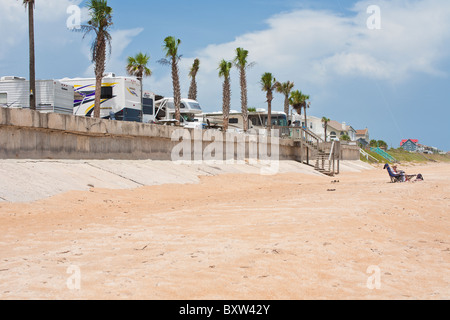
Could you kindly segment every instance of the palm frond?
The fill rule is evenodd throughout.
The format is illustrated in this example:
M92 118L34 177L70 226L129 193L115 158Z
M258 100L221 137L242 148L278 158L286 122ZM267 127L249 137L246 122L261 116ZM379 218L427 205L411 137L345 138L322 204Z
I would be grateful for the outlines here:
M233 65L243 70L253 68L256 64L256 62L248 62L248 59L249 51L242 48L237 48L236 51L236 56L234 60L233 61Z
M189 76L191 77L195 77L197 74L199 70L200 66L200 61L197 57L197 59L195 59L193 64L190 70Z
M152 76L152 72L147 66L151 57L147 54L144 54L140 52L134 56L129 56L127 59L127 64L126 69L128 74L132 76L135 76L139 78Z
M35 4L35 0L23 0L23 6L24 4L25 8L28 8L28 5L32 4L34 8Z
M291 92L294 87L295 86L293 82L287 81L288 82L280 83L279 84L276 89L277 92L286 95L284 96L289 96Z
M233 66L232 62L227 61L223 59L220 63L219 66L218 71L219 69L219 77L221 77L228 78L230 75L232 67Z
M277 82L275 78L273 77L272 73L266 73L262 75L262 77L260 83L262 87L262 91L266 91L266 92L274 90L274 88Z
M172 36L169 36L164 39L163 51L166 53L166 58L172 58L177 57L181 58L178 54L179 45L181 44L181 40L176 38Z
M168 66L172 65L172 62L170 60L163 58L157 61L158 64L159 62L159 64Z

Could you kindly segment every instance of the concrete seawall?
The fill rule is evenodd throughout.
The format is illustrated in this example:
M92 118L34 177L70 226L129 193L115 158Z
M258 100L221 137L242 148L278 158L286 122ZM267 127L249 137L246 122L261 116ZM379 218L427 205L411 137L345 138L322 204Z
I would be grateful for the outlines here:
M180 129L175 127L129 122L114 121L51 113L47 114L25 109L9 109L0 107L0 159L60 159L83 160L104 160L108 159L121 160L171 160L172 151L180 142L171 140L175 130ZM280 160L297 160L301 153L300 147L296 146L292 140L278 139L280 148L279 155ZM341 160L359 160L359 147L343 146L341 152ZM249 138L246 137L246 157L248 157L250 145ZM237 141L233 152L237 160L238 153ZM211 142L203 141L202 147L203 151ZM192 154L190 158L194 159L194 142L192 142ZM227 146L224 142L224 151Z
M0 160L0 204L6 202L30 202L40 200L70 191L88 191L92 188L119 190L138 188L144 186L150 186L168 184L178 185L183 184L195 184L200 182L200 177L211 176L217 176L227 174L237 174L260 175L263 165L237 164L232 165L220 164L194 164L190 165L180 164L170 161L134 160ZM306 176L313 176L323 178L327 182L329 178L322 175L309 166L293 161L281 161L277 170L277 174L302 174ZM373 169L373 167L360 161L341 161L341 172L359 172Z

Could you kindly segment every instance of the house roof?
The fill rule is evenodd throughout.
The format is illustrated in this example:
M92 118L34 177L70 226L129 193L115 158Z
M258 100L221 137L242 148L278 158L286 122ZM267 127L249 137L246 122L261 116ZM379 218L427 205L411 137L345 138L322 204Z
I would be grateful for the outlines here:
M402 147L406 142L410 141L414 143L414 144L418 144L419 140L415 139L404 139L406 140L402 140L401 145Z
M359 135L366 135L368 133L368 129L363 129L365 130L356 130L356 134Z
M340 123L336 121L333 120L329 122L328 125L329 126L339 131L347 131L348 129L349 128L344 128L342 123Z

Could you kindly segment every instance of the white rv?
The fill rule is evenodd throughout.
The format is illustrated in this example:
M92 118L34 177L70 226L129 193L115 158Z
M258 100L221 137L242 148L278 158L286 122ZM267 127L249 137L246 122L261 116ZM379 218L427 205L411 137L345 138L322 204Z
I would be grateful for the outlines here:
M156 97L154 93L146 91L144 91L143 98L143 115L142 122L147 123L154 123L156 122L155 111L155 107Z
M264 109L258 109L254 112L248 112L249 125L249 129L265 129L267 125L268 119L268 112ZM243 131L243 116L241 112L235 111L230 111L229 120L229 129L233 130ZM215 127L219 128L223 127L223 112L216 112L214 113L208 113L204 114L204 121L208 123L211 127ZM271 111L272 123L273 126L286 127L287 125L287 115L283 112L275 111Z
M202 109L200 105L197 101L188 99L181 99L180 112L181 114L180 125L186 128L194 128L203 129L203 123L198 120L198 115L201 115L203 113ZM176 124L175 115L175 106L173 98L169 98L157 97L157 99L155 102L155 110L154 108L155 122L163 124Z
M73 114L73 105L74 87L55 80L36 80L36 110L42 112L47 113L52 112L66 114ZM11 108L29 108L30 90L30 85L28 81L21 77L8 76L0 78L0 106Z
M110 73L103 78L101 92L101 105L100 118L113 118L117 120L141 122L142 118L141 88L141 84L136 78L126 77L118 77L114 74ZM95 99L96 82L96 78L80 78L70 79L66 78L59 81L74 86L75 94L72 102L74 107L72 114L89 117L93 115Z

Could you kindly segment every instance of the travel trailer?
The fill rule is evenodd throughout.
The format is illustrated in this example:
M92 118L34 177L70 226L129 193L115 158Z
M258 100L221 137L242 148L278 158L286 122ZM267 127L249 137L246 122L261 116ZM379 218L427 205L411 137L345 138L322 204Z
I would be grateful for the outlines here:
M55 80L36 80L36 110L45 113L50 113L50 112L66 114L73 114L73 105L74 87ZM11 108L29 108L30 90L30 86L29 81L21 77L8 76L0 78L0 106Z
M254 112L248 112L249 125L249 129L266 129L267 124L268 120L268 114L267 110L263 109L258 109ZM231 111L229 118L229 129L239 131L243 130L243 116L241 112L235 111ZM223 127L223 112L216 112L214 113L208 113L204 114L204 122L207 122L211 127L215 127L219 128ZM271 111L272 123L273 126L285 127L288 125L287 120L287 115L283 112L275 111Z
M142 116L141 89L141 84L136 78L126 77L117 77L114 73L109 73L103 78L101 92L101 103L100 118L110 118L114 117L115 120L142 122ZM76 115L89 117L93 116L95 98L96 82L96 78L78 78L72 79L66 78L59 81L74 86L75 93L73 99L73 114Z
M155 123L156 121L155 112L155 108L156 96L153 92L144 91L143 98L143 115L142 122L145 123Z
M194 128L203 129L203 124L200 120L199 122L197 117L203 113L202 109L200 105L197 101L189 99L181 99L180 111L181 115L180 121L180 125L186 128ZM156 97L155 103L154 114L155 122L162 124L176 124L175 115L175 107L173 98L167 98L158 96L160 97Z

